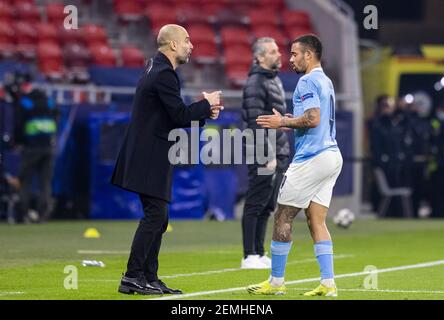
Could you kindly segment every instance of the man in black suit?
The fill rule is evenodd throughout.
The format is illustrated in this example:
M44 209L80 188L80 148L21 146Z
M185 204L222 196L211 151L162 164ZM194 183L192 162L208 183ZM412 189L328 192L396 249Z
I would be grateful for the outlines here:
M112 179L113 184L139 195L144 212L134 237L127 266L127 270L122 279L118 291L127 294L137 293L142 294L180 294L182 291L169 288L157 277L158 259L162 236L168 226L168 217L167 206L171 199L172 167L168 157L169 150L175 142L167 140L170 130L191 126L191 121L198 121L202 127L207 118L215 119L223 108L220 104L220 91L209 93L203 92L204 99L187 107L181 99L179 79L175 70L180 65L188 62L193 48L188 33L183 27L176 25L166 25L161 28L157 39L158 51L140 79L136 90L132 115L116 164Z

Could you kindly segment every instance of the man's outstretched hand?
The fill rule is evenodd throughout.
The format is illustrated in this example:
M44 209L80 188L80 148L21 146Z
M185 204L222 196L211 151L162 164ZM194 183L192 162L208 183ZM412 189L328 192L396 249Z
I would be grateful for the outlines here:
M211 106L211 114L210 118L214 120L218 118L220 111L224 109L224 108L221 104L221 91L216 91L209 93L205 92L202 92L204 98L208 101Z
M212 106L218 106L221 104L220 101L222 91L216 91L209 93L205 92L202 92L204 99L208 100L209 104Z
M273 115L264 115L260 116L256 119L256 123L262 127L265 128L276 129L280 128L284 126L284 119L285 117L280 114L274 107L272 110L273 111Z

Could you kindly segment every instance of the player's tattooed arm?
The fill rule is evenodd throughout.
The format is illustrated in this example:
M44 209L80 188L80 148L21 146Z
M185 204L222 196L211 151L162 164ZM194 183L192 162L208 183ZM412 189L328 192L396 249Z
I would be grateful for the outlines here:
M298 117L282 116L277 110L273 109L273 115L267 115L259 116L256 120L257 124L264 128L276 129L280 128L285 129L292 128L290 129L299 128L313 128L319 125L320 119L320 108L311 108L306 110L302 116Z
M307 110L306 110L302 116L293 118L286 117L282 117L281 122L281 127L294 128L314 128L318 126L320 121L320 108L312 108Z

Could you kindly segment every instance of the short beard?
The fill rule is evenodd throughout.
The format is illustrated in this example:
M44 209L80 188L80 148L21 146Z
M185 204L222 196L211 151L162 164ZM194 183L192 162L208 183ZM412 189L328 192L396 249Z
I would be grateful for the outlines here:
M176 60L177 64L180 65L188 63L189 59L188 56L183 58L181 57L177 57Z
M279 71L282 65L281 63L273 63L270 67L271 70L275 71Z
M304 68L297 68L296 66L295 71L296 73L301 74L305 74L307 69L306 67Z

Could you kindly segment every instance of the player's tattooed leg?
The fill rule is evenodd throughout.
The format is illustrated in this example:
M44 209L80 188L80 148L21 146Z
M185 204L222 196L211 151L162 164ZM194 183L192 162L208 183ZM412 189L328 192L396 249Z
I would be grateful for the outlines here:
M274 217L273 241L288 242L292 241L292 225L293 221L300 209L295 207L278 204L278 209Z

